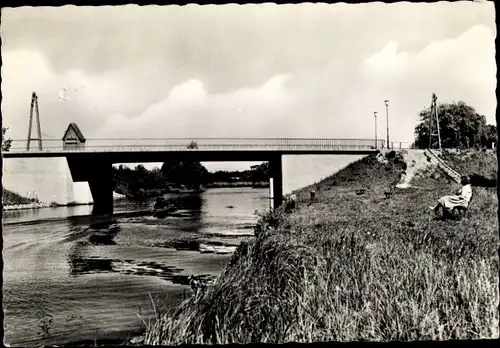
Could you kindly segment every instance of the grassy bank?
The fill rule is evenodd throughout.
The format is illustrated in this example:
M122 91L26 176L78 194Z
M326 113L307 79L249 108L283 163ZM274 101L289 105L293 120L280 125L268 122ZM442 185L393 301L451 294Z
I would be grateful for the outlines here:
M199 292L172 311L158 314L158 320L147 327L144 344L284 342L342 341L357 340L383 341L388 340L436 340L498 337L498 242L497 200L495 188L474 187L475 196L468 221L435 221L428 207L442 195L451 193L457 187L443 176L430 176L430 171L414 178L420 188L396 189L391 199L385 199L384 193L398 178L404 163L393 153L385 157L385 164L372 155L354 163L335 175L309 187L297 191L298 207L290 213L281 208L261 218L255 230L256 238L240 245L226 268L214 284ZM497 160L478 153L467 160L468 169L478 171L484 169L486 161ZM309 203L309 192L312 188L316 191L317 202ZM356 196L355 189L366 188L366 194Z
M3 195L2 199L3 205L15 205L28 204L36 202L36 199L29 199L18 194L14 192L4 189L3 191Z

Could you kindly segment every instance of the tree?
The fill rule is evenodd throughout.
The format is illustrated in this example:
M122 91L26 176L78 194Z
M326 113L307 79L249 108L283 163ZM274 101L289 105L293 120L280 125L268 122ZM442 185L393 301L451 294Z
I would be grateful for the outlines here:
M258 165L251 166L251 174L252 182L263 182L268 181L270 176L269 171L269 162L263 162L262 164Z
M8 138L8 140L5 136L8 129L9 128L2 127L2 142L1 149L4 153L5 152L9 151L11 147L12 139Z
M498 143L497 127L494 125L488 125L487 127L485 136L486 136L487 147L490 148L491 148L494 143L496 147L497 141Z
M162 163L161 172L166 181L170 182L175 184L184 185L190 188L197 188L201 185L205 184L208 176L208 171L200 162L196 161L175 161Z
M461 101L457 103L447 104L439 104L438 111L441 141L442 148L467 148L488 146L488 142L493 140L492 134L496 127L486 124L486 118L476 112L474 108ZM429 120L431 116L431 107L420 111L420 123L416 126L415 131L416 138L415 145L418 148L427 148L429 145ZM432 148L437 147L438 137L433 137ZM437 133L434 128L433 133Z

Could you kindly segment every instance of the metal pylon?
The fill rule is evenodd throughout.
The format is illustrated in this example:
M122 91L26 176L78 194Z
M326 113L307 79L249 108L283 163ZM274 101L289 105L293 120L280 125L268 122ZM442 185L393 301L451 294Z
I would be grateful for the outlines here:
M429 149L433 148L432 147L432 141L433 137L437 137L438 139L438 146L440 151L441 149L441 142L439 124L439 120L437 106L437 97L433 92L432 99L431 108L429 120L430 125L429 126ZM433 119L435 119L436 127L437 131L438 132L433 134Z
M40 121L38 103L38 98L35 92L32 93L30 112L29 127L27 142L27 150L29 150L31 140L38 140L39 148L39 150L42 150L42 138ZM38 138L31 138L32 127L33 119L33 111L35 107L36 114L37 130Z

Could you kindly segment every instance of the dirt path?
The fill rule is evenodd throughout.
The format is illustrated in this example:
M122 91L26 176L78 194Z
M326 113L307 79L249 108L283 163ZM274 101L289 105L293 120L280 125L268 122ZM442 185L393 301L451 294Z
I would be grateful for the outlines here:
M400 181L395 187L403 189L405 188L412 187L411 182L417 173L427 172L431 169L435 169L439 168L441 164L437 158L426 153L427 150L402 150L401 153L407 165L406 175L403 175ZM448 166L450 171L455 171L450 167Z
M432 162L428 160L425 154L425 150L404 150L400 152L402 153L404 159L407 164L406 175L403 175L400 182L395 186L398 188L405 188L412 187L410 184L416 173L425 171L432 167L437 167L437 164Z

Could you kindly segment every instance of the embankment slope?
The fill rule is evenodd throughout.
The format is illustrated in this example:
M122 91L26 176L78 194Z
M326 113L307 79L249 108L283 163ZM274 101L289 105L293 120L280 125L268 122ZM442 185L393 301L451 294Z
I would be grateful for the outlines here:
M368 156L352 164L331 177L297 191L298 207L288 212L281 208L262 217L255 230L256 238L239 246L230 263L213 285L197 293L174 311L159 315L158 320L146 329L144 344L284 342L296 342L368 340L373 341L400 340L434 340L488 338L498 337L498 244L497 199L495 188L474 187L475 197L469 218L464 221L435 221L428 207L440 196L454 191L458 187L435 168L417 163L406 163L404 153L387 152L382 157ZM495 168L497 160L484 152L469 156L463 168L458 165L460 157L447 157L461 171L480 172L489 166ZM415 172L411 184L419 187L395 189L392 198L386 199L382 193L400 179L401 170L411 165L422 165L423 169ZM310 203L310 189L316 190L317 200ZM366 188L366 194L356 195L357 188Z

